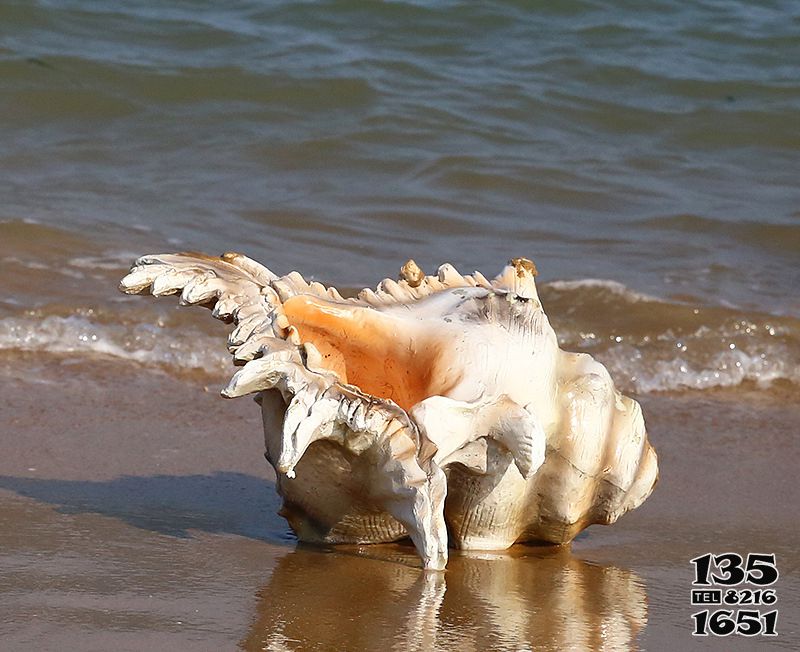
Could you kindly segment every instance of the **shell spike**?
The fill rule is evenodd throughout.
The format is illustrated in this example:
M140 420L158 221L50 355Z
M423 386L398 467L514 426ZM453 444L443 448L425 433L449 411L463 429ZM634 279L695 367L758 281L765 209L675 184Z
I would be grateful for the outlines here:
M512 258L500 274L494 279L492 284L495 289L500 290L504 290L515 295L520 298L525 299L534 299L538 301L538 295L535 284L535 278L538 274L537 268L531 260L524 258Z

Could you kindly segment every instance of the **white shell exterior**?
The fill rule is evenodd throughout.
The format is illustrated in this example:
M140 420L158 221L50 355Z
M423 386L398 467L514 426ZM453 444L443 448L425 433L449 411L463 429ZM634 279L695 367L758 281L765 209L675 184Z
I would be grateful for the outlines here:
M354 299L345 299L333 288L307 282L296 271L282 277L240 254L228 253L218 259L190 253L141 257L119 286L127 293L180 294L181 303L211 306L215 317L236 323L227 345L236 362L245 364L222 392L227 398L257 393L262 409L267 457L277 472L277 489L284 499L283 513L301 540L335 543L378 543L411 536L426 569L443 569L446 563L448 542L458 548L503 549L518 541L567 542L591 523L611 523L648 497L657 479L656 455L648 442L639 404L617 392L606 369L588 355L563 352L541 306L534 282L535 266L526 259L513 259L492 282L479 273L464 275L444 264L435 276L425 276L412 260L403 267L399 281L384 280L375 291L365 289Z

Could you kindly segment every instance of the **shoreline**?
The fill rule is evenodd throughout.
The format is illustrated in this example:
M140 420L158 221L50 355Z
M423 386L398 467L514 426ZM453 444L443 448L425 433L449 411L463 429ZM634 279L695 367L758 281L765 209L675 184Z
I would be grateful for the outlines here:
M0 629L7 645L56 649L162 649L173 647L257 649L264 641L285 638L287 649L322 649L352 639L368 647L388 640L405 649L492 645L504 650L545 638L557 647L572 644L599 648L598 631L612 618L624 649L655 649L676 641L691 650L690 558L708 552L776 552L783 575L777 586L781 611L774 649L792 649L800 624L790 616L800 603L800 582L789 573L800 561L792 543L800 515L800 494L793 478L800 456L792 427L800 421L800 403L787 391L718 391L639 396L661 467L660 483L645 504L610 527L592 526L568 548L516 546L506 553L454 553L443 582L422 580L412 550L406 544L322 549L297 545L278 511L273 472L264 461L260 413L255 405L245 400L225 401L199 379L179 379L138 366L65 358L4 356L0 361L6 451L0 463L2 586L0 604L7 616ZM360 606L377 610L376 618L357 617L337 635L334 613ZM705 641L703 649L753 649L739 637ZM520 613L529 614L514 639L507 628ZM365 592L347 603L355 589ZM311 620L312 605L321 618ZM471 603L468 615L459 604Z

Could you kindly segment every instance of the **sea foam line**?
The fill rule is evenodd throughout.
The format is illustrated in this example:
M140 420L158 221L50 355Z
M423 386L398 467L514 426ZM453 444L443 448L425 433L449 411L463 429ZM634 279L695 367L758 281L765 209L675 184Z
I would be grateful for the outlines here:
M225 373L231 371L232 366L223 341L199 332L189 332L182 330L174 336L166 329L149 324L99 324L81 316L73 315L64 317L51 315L37 320L29 318L10 317L0 320L0 350L34 352L53 354L73 354L86 357L107 356L146 365L153 365L176 371L201 371L211 374Z

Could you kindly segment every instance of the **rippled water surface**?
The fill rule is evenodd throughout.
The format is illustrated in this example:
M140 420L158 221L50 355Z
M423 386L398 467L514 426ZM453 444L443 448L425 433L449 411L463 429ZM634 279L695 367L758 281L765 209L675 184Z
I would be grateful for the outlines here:
M623 8L595 2L519 3L353 3L175 3L9 2L0 7L0 193L0 263L7 276L26 279L0 290L0 346L71 348L82 335L111 339L104 353L128 339L112 324L99 325L81 311L117 305L108 286L136 255L148 250L242 250L282 274L293 269L340 286L372 285L412 256L429 271L444 261L492 275L514 254L536 260L544 281L606 279L632 290L614 308L627 316L612 328L602 322L610 312L597 285L560 286L564 306L599 304L563 338L573 347L637 333L609 355L640 390L709 385L717 372L726 386L742 381L797 377L800 303L800 187L800 74L800 12L796 3L629 3ZM659 370L644 337L690 347L682 367ZM742 359L725 360L737 326L756 325ZM638 292L659 299L659 320L633 307ZM41 333L18 308L32 305L51 318ZM684 319L684 306L708 309L700 319ZM779 342L766 335L778 319Z
M429 265L444 261L492 269L511 254L526 253L539 260L547 278L611 277L641 289L787 309L786 295L798 286L798 191L800 16L797 3L630 3L624 10L594 2L500 3L485 8L468 3L356 3L352 2L183 4L93 2L5 3L0 11L3 212L7 219L33 219L80 231L99 223L151 229L154 244L173 237L178 244L209 249L240 247L280 268L298 266L340 282L365 284L410 253Z

